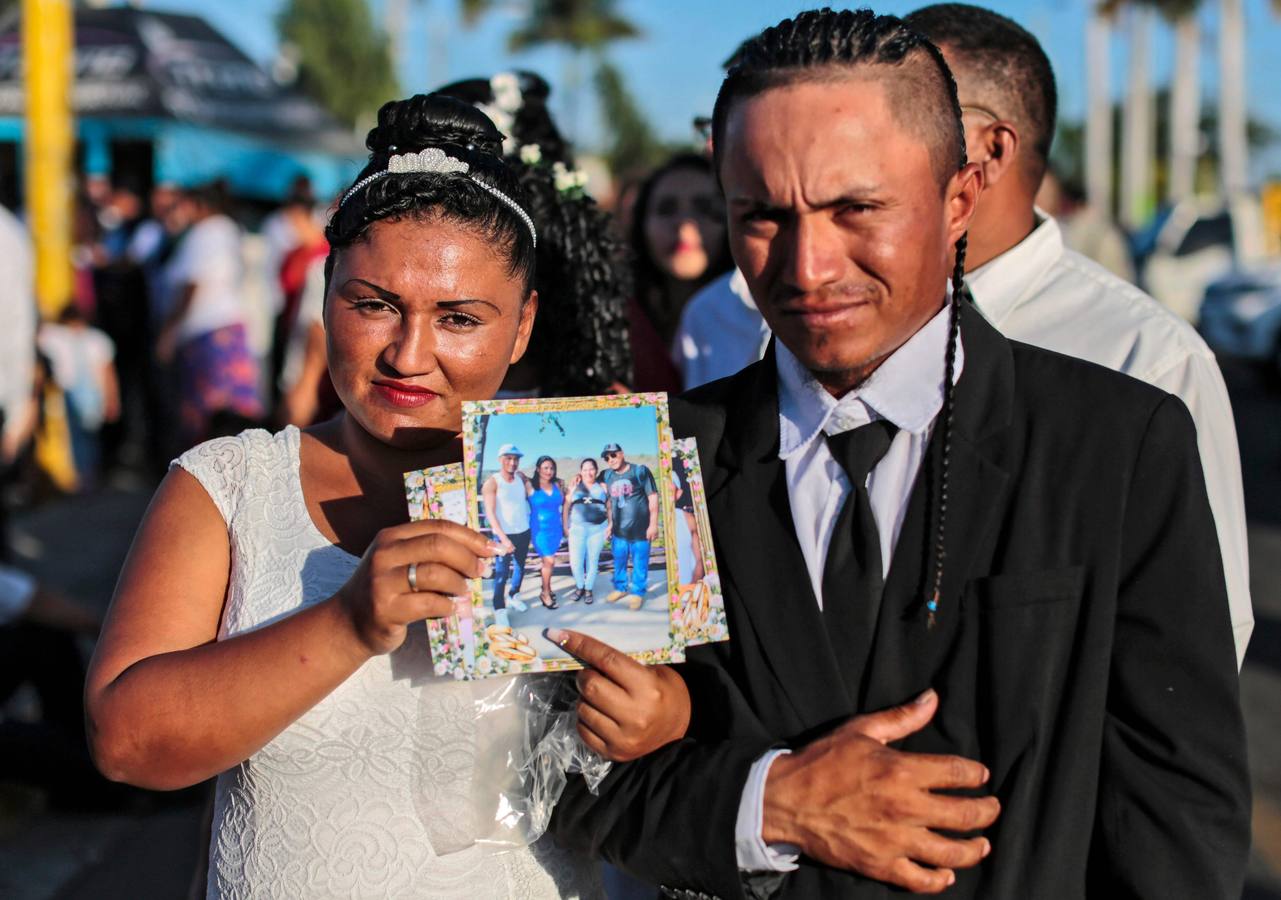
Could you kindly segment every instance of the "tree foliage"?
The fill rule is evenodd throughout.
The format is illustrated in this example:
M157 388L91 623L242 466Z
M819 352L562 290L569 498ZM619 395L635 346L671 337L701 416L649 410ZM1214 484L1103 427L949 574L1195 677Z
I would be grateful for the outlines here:
M1098 5L1099 11L1108 16L1116 16L1124 7L1135 6L1146 6L1156 9L1167 21L1175 21L1184 16L1196 12L1204 0L1103 0Z
M299 63L299 87L343 122L352 126L376 112L379 106L399 93L387 37L376 26L365 0L288 0L277 21L280 38L297 48Z
M624 128L641 144L630 150L624 149L616 131L611 145L628 158L648 159L656 155L651 148L657 144L623 85L621 74L603 58L606 48L615 41L641 36L641 30L618 11L618 0L526 0L527 6L521 22L508 37L508 47L513 53L544 45L560 45L570 52L562 84L566 94L567 120L561 124L571 136L575 136L580 56L584 53L591 53L597 60L596 86L608 121L617 128ZM470 25L499 5L499 0L460 0L464 24Z
M595 86L601 107L601 117L606 126L607 144L603 154L612 172L622 175L650 168L660 163L669 150L658 138L626 86L621 70L607 60L601 59L595 74Z
M1059 120L1051 153L1052 165L1061 178L1079 185L1085 184L1085 124L1079 121ZM1211 101L1202 104L1198 129L1201 140L1201 151L1198 158L1198 177L1201 189L1209 189L1216 181L1220 157L1217 104ZM1154 93L1155 115L1155 140L1153 150L1157 195L1164 199L1167 190L1169 141L1170 93L1168 89L1162 88ZM1247 122L1247 145L1253 150L1265 150L1281 142L1281 131L1266 122L1250 117ZM1111 108L1113 123L1113 145L1111 149L1114 181L1119 178L1121 129L1123 106L1119 103L1112 103Z
M559 44L576 51L600 51L614 41L640 36L639 29L616 11L616 0L530 0L530 11L524 22L509 36L508 47L514 52L545 44Z

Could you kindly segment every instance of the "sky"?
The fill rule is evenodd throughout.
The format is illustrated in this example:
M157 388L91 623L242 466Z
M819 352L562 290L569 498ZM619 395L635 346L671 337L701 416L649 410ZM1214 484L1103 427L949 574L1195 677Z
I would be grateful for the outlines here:
M482 468L487 472L497 468L497 453L503 444L514 443L525 455L521 462L521 469L531 473L537 457L547 455L556 458L598 458L606 442L615 442L621 445L627 455L656 455L658 447L656 418L653 406L567 412L557 414L565 432L564 436L552 425L540 431L541 416L537 413L510 414L491 417L486 436L486 456ZM573 472L561 472L561 478L572 478Z
M720 65L745 37L811 4L774 0L619 0L619 10L642 30L643 37L615 44L609 51L650 120L666 139L692 139L692 118L710 113L721 76ZM568 53L548 47L514 55L506 52L506 37L519 20L519 9L529 0L512 0L471 28L463 28L455 0L402 0L411 8L403 39L405 52L399 75L405 94L426 90L438 83L517 67L537 70L554 85L553 106L561 122L587 150L599 144L602 127L590 90L583 90L574 116L567 106ZM988 0L987 6L1018 21L1041 41L1057 73L1062 119L1082 119L1085 107L1084 26L1091 0ZM1247 36L1246 77L1250 114L1281 129L1281 17L1270 12L1268 0L1245 0ZM143 7L202 14L260 61L272 60L277 46L273 18L283 0L144 0ZM1203 96L1211 100L1216 89L1217 2L1206 0L1201 61ZM1158 23L1153 48L1156 85L1168 80L1173 55L1171 29ZM1113 40L1112 79L1118 97L1125 79L1127 56L1122 38ZM883 0L870 4L879 12L904 14L922 5L921 1ZM1281 153L1273 151L1267 158L1268 171L1281 171ZM381 17L387 0L370 0ZM584 65L581 79L590 80L590 65Z

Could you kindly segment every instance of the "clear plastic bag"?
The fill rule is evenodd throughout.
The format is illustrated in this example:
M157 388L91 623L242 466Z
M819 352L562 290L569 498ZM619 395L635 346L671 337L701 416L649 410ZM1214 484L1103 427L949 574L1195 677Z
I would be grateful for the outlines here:
M436 853L444 855L479 846L486 853L502 853L531 845L545 833L555 805L571 777L584 777L588 788L595 794L612 763L587 747L577 733L576 707L579 697L573 674L552 673L471 682L476 754L468 794L469 814L461 818L473 825L444 842L436 840Z

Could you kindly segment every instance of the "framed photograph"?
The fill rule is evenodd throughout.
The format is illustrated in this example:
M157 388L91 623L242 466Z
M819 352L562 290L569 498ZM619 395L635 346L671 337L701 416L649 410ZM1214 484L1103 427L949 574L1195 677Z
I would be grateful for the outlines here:
M672 461L675 502L678 596L681 623L686 635L687 646L726 640L729 636L711 532L701 468L695 439L677 439L673 443Z
M409 471L404 476L410 520L442 519L466 525L467 521L467 508L462 464L451 464L430 469ZM472 677L470 667L476 656L476 633L472 616L471 596L455 597L455 613L448 618L428 620L427 625L435 675L466 679Z
M562 399L529 399L465 403L463 408L464 478L469 526L490 536L503 550L490 577L473 581L472 616L477 635L473 670L476 676L580 668L580 664L542 634L549 627L573 629L605 641L646 664L682 661L686 634L679 603L671 432L665 393Z

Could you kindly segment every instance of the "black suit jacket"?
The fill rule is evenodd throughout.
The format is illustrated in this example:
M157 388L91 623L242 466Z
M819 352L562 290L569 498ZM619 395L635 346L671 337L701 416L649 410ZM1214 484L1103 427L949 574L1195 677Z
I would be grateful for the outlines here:
M613 771L596 797L572 780L551 825L559 842L598 855L679 895L741 896L745 883L736 868L733 825L750 764L770 747L800 744L853 714L901 704L932 685L942 697L933 723L901 744L906 750L960 754L987 764L1003 813L989 834L994 853L975 869L962 870L947 896L1048 900L1088 896L1238 900L1249 844L1250 799L1235 661L1221 561L1190 417L1178 399L1110 370L1004 339L970 308L963 320L964 371L957 385L943 590L937 628L926 630L924 605L933 520L931 476L939 449L938 427L913 492L888 576L871 654L855 697L843 684L840 653L829 646L794 530L778 447L777 379L772 357L672 403L674 429L698 439L731 634L730 642L691 649L683 671L692 693L694 717L688 738ZM880 898L892 892L884 885L802 859L800 869L773 885L785 897ZM752 894L768 882L745 879Z

